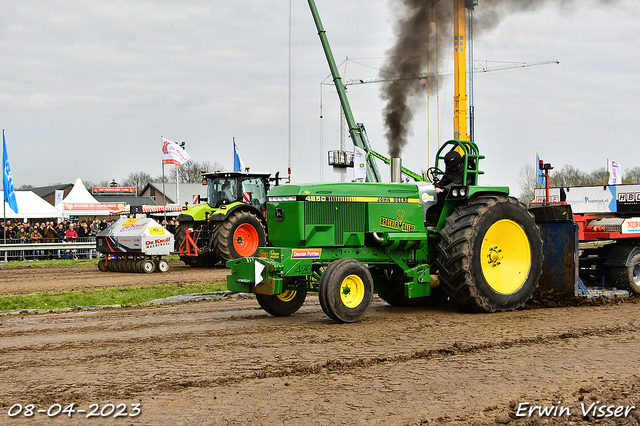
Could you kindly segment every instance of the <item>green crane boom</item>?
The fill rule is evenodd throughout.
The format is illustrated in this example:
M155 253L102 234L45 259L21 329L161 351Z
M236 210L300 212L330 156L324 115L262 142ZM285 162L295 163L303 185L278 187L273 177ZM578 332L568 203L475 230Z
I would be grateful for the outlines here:
M344 84L340 75L321 20L314 0L308 0L322 46L324 51L346 120L350 136L355 146L362 149L366 152L366 161L367 165L366 178L366 182L381 182L381 177L378 168L374 160L376 157L389 164L390 160L377 152L373 151L368 140L363 123L356 123L346 93ZM422 176L403 167L402 172L419 182L424 180Z

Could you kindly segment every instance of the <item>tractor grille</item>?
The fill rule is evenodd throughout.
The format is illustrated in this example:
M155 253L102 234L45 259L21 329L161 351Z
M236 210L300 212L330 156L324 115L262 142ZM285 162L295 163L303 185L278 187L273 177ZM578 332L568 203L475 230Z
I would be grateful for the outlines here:
M305 202L305 223L307 226L320 225L334 225L334 245L341 245L344 243L343 238L345 233L365 232L366 224L365 211L366 203L352 202L334 202L325 201L321 202Z

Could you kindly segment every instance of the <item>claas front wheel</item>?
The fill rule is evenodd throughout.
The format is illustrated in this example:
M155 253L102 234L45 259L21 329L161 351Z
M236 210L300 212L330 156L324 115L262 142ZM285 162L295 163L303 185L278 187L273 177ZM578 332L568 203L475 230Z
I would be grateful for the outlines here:
M255 214L243 211L236 211L218 226L214 234L216 256L226 262L236 258L255 256L259 247L264 247L266 243L266 231L264 226Z
M372 276L367 268L357 260L346 258L334 261L328 266L322 275L319 285L318 293L321 306L325 314L337 322L344 323L350 323L358 321L364 314L371 304L374 289Z
M259 304L265 311L274 316L288 316L298 311L303 304L306 298L306 290L286 290L282 293L277 295L272 295L256 294L256 297Z
M542 268L542 242L539 229L534 219L523 204L516 199L505 195L493 195L474 198L454 209L440 233L437 264L441 284L452 301L465 311L472 312L489 312L514 310L523 306L529 299L537 287Z

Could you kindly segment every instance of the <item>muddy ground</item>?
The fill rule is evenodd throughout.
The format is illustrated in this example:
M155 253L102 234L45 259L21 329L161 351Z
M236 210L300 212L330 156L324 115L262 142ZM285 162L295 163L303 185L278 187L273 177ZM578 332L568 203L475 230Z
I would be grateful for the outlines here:
M0 424L57 425L80 424L165 425L371 425L620 424L637 425L640 413L640 306L635 299L591 306L564 300L559 307L548 308L559 295L539 296L525 310L499 314L476 315L459 313L451 306L424 308L394 308L376 298L368 314L358 324L336 325L323 314L316 295L310 295L301 310L291 317L273 318L261 310L254 299L194 302L167 305L42 314L0 315ZM0 270L0 288L7 293L181 282L210 282L212 276L224 277L226 270L191 269L174 264L168 274L130 274L100 273L92 268ZM114 417L108 404L123 404L117 411L131 414L139 403L142 411L137 417ZM47 415L72 404L88 413ZM94 403L106 416L86 419ZM33 417L24 416L27 404L35 405ZM543 416L529 408L537 406L552 412ZM596 414L581 415L595 402ZM596 409L603 405L602 418Z

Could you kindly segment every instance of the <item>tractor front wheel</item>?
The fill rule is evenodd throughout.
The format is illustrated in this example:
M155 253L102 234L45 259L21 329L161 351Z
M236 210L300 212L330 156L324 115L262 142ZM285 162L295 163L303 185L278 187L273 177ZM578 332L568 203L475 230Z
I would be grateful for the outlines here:
M254 256L257 252L258 248L266 245L266 231L264 226L257 216L249 212L243 211L236 211L229 216L226 220L218 225L214 234L216 255L225 262L234 259Z
M190 222L181 222L176 229L175 238L175 251L179 251L180 247L185 239L188 229L192 229L190 236L193 240L198 241L198 237L197 237L206 225L200 222L188 221ZM210 267L215 265L219 260L212 251L204 254L196 256L190 255L180 254L180 259L187 265L194 267Z
M514 310L524 305L529 299L537 286L542 267L542 242L539 229L533 217L517 199L503 195L490 195L470 199L467 203L456 207L450 216L446 218L446 224L440 232L440 240L438 247L437 267L441 284L454 303L466 312L489 312Z
M256 294L256 298L260 306L268 313L275 316L288 316L298 311L303 304L306 298L306 291L302 290L286 290L282 293L277 295L272 295Z
M373 296L374 285L370 271L363 264L356 260L348 258L332 261L323 273L319 285L318 293L321 306L326 315L340 323L351 323L359 320L370 306Z

